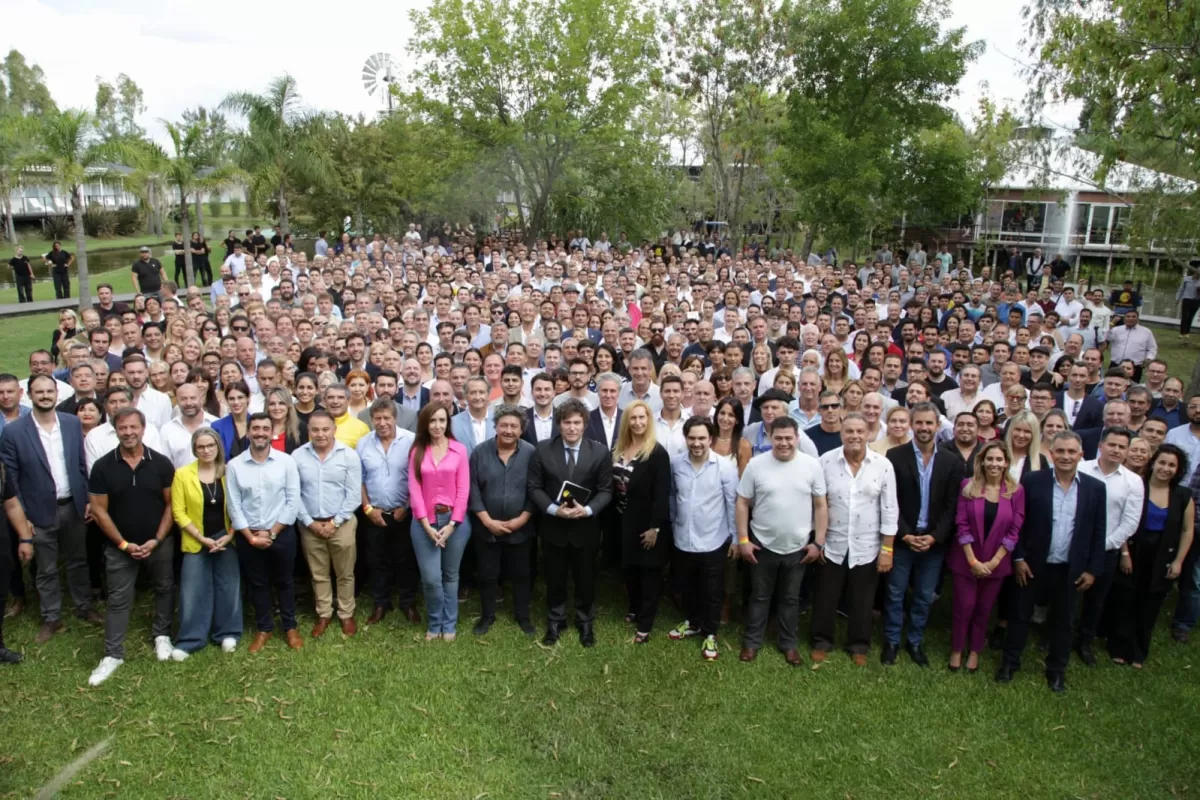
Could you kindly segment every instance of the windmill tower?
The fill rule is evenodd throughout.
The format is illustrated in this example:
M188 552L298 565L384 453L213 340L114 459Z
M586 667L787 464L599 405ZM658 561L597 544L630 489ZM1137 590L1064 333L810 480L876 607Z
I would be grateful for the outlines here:
M392 57L386 53L377 53L370 56L363 65L362 74L363 85L369 95L374 96L382 96L386 104L386 109L389 116L393 111L394 100L390 86L398 82L398 70Z

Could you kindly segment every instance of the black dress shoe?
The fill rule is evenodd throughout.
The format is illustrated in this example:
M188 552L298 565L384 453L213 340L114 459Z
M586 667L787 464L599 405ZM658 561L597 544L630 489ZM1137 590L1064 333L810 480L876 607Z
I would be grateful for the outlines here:
M580 644L586 648L595 646L596 642L592 623L582 623L579 627Z
M898 645L890 643L885 643L881 651L880 661L882 665L890 666L895 664L898 656Z
M0 646L0 663L13 664L17 664L23 662L23 654L8 649L4 647Z
M483 617L478 620L473 629L473 634L477 636L481 636L486 634L495 621L494 618Z
M1184 644L1187 644L1189 639L1189 633L1181 628L1173 627L1170 632L1171 638L1177 642Z
M988 638L988 647L992 649L1003 649L1007 631L1004 627L996 626L991 632Z
M522 632L527 636L536 636L536 629L532 623L528 620L519 620L518 624Z
M1090 643L1081 643L1076 646L1076 651L1081 661L1088 667L1095 667L1098 662L1094 654Z
M1015 670L1006 665L1003 665L998 668L995 674L995 682L1005 684L1012 682Z
M1055 693L1064 693L1066 690L1065 678L1063 674L1059 673L1046 673L1047 684L1050 690Z
M554 645L558 642L561 635L561 627L552 624L547 629L547 631L542 641L542 645L550 646Z
M910 656L913 662L919 667L926 668L929 666L929 661L923 650L922 646L919 644L914 645L910 643L905 646L906 651Z

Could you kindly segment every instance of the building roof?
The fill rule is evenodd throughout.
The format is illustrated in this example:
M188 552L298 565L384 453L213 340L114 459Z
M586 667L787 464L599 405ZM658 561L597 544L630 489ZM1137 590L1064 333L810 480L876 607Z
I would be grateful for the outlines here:
M1101 160L1097 154L1058 140L1037 143L1020 151L1014 164L998 183L996 188L1009 189L1042 189L1067 192L1088 191L1106 191L1113 194L1132 193L1160 186L1179 193L1196 192L1197 184L1192 181L1126 162L1117 162L1109 172L1103 186L1098 185L1092 177Z

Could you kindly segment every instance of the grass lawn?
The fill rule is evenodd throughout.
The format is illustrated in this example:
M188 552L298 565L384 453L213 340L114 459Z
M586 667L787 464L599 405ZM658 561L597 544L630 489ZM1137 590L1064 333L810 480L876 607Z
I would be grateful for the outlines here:
M100 283L109 283L113 285L115 294L130 293L134 291L130 268L123 268L105 272L89 274L90 291L94 296L96 286ZM48 278L34 281L34 300L54 300L53 282ZM0 288L0 304L15 304L19 302L16 287ZM78 295L78 276L72 272L71 281L71 291L73 297ZM39 320L44 315L31 315L26 317L17 318L23 322L32 324L34 320Z

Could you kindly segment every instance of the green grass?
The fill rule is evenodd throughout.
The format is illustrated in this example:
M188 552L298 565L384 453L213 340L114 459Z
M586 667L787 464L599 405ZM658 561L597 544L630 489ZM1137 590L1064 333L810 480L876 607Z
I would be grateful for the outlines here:
M116 294L130 293L134 291L131 271L128 267L89 275L89 282L92 294L95 295L95 287L100 283L111 283ZM55 299L52 281L47 278L33 282L34 301ZM0 304L16 304L18 300L16 287L0 289ZM76 296L78 292L78 276L73 273L71 277L71 295ZM40 319L42 315L33 315L21 318L24 323ZM0 334L0 340L4 335Z
M126 664L102 688L88 688L85 681L103 653L102 633L76 622L43 648L31 645L36 622L28 615L8 627L9 645L25 649L27 663L0 671L0 714L10 722L0 747L0 796L27 796L90 746L111 737L112 747L69 785L66 797L405 797L458 798L981 797L1168 797L1183 794L1200 779L1195 754L1200 723L1200 694L1195 677L1196 645L1180 646L1159 635L1144 672L1103 664L1092 671L1073 661L1064 698L1048 693L1033 648L1012 686L991 681L996 655L989 653L978 675L946 671L948 597L938 604L928 646L934 667L920 671L903 656L897 667L856 669L840 652L820 669L789 668L769 644L752 666L737 662L732 632L717 664L702 663L696 642L673 643L664 634L676 617L665 600L659 632L648 646L632 646L615 592L601 611L596 649L583 650L573 632L551 651L528 640L505 618L481 641L468 633L477 604L463 604L462 638L454 644L421 642L421 628L393 616L349 641L336 628L294 654L276 637L258 657L209 647L182 664L157 663L149 643L149 606L143 595L127 640ZM305 635L313 622L311 613L300 620Z

